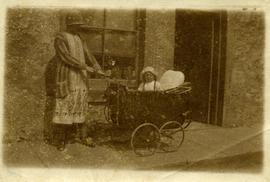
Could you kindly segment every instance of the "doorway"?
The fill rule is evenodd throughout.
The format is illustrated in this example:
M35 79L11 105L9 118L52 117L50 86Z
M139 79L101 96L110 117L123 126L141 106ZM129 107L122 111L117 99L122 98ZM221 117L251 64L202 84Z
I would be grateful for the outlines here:
M176 10L175 53L175 57L174 64L175 70L179 70L183 72L187 81L192 83L192 94L191 99L192 119L196 121L206 123L218 125L222 125L223 111L224 83L225 74L226 46L226 12L220 11L208 11L186 10Z

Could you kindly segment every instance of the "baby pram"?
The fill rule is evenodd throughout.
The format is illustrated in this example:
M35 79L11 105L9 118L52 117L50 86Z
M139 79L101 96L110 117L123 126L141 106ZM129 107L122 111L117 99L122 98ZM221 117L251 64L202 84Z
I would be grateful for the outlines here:
M111 123L114 128L118 128L118 131L127 133L130 140L130 144L133 150L136 154L141 156L152 155L158 149L168 152L176 151L180 147L184 140L184 129L191 123L190 114L189 99L191 91L191 83L185 83L178 87L164 91L153 91L143 92L132 90L128 90L124 85L117 83L111 83L105 91L106 105L104 109L104 113L107 121Z

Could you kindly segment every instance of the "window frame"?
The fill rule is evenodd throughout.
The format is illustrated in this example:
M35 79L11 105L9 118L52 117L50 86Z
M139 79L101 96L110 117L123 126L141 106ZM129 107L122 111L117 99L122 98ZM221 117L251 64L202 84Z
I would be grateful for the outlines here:
M126 58L134 58L135 71L136 79L128 80L126 79L121 79L116 78L113 80L118 80L123 83L127 80L129 82L127 83L132 83L131 85L127 85L127 86L132 87L137 87L139 83L140 73L143 67L144 57L144 44L145 16L146 12L145 9L132 9L129 11L135 11L134 22L134 28L133 30L129 30L120 28L119 29L106 27L107 13L108 9L104 8L103 11L103 25L94 30L95 31L101 34L101 52L94 52L93 55L96 56L98 55L101 56L101 62L102 62L100 66L104 69L105 57L108 56L112 56ZM117 33L130 34L134 35L135 33L135 53L134 57L132 56L124 56L114 55L110 53L106 53L105 50L106 46L105 37L106 33ZM61 22L60 29L62 31L66 30L66 26L65 21L66 13L61 13L60 22ZM94 79L101 80L99 79L104 80L104 78L88 78L91 80L96 80ZM90 11L94 9L89 9L89 11ZM64 11L68 12L68 9ZM111 10L115 10L117 9L113 9Z
M134 20L135 25L134 26L135 30L131 30L117 29L105 27L100 27L102 28L95 31L103 31L102 46L102 64L103 62L102 68L104 68L105 53L103 55L105 48L104 40L105 38L105 31L111 31L120 32L127 33L125 32L136 34L135 49L135 59L134 57L135 65L135 79L129 80L125 79L121 79L113 78L115 79L99 78L88 78L88 87L89 92L88 103L91 104L99 104L99 103L103 104L105 101L103 97L104 92L108 85L111 81L116 82L123 84L132 89L137 89L140 81L140 73L143 68L144 64L144 57L145 39L145 35L146 13L146 9L134 9L136 14ZM66 14L70 10L60 10L60 31L66 31L66 25L65 20L66 18ZM106 9L103 9L103 17L106 13ZM106 22L105 18L102 20ZM89 9L90 11L94 9ZM96 54L93 55L96 56Z

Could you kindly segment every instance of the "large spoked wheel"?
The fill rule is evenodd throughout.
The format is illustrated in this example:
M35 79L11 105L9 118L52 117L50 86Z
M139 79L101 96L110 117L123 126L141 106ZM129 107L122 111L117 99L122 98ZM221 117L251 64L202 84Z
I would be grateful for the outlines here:
M160 136L159 130L157 126L151 123L145 123L140 125L133 131L131 139L131 146L133 150L135 153L136 154L140 156L148 156L153 155L158 148L159 148Z
M184 140L184 130L182 126L179 122L175 121L169 121L162 125L159 131L160 131L160 149L166 152L172 152L178 150L178 149L182 144Z

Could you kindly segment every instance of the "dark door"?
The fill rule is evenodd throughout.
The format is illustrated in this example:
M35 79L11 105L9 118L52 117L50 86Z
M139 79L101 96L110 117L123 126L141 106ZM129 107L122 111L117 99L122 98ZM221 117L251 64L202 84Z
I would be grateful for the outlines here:
M224 23L222 24L223 15L222 12L192 11L176 10L176 27L175 50L175 69L183 71L187 81L191 82L193 87L191 100L192 112L192 116L194 120L201 122L216 124L221 125L222 121L223 90L224 86L224 58L223 54L225 46L224 47L225 42L222 37L224 37ZM221 47L221 43L224 45Z

